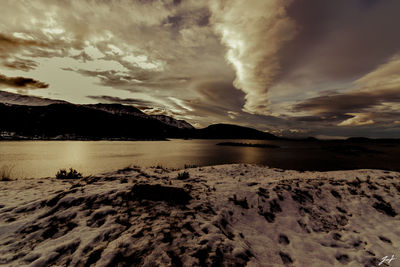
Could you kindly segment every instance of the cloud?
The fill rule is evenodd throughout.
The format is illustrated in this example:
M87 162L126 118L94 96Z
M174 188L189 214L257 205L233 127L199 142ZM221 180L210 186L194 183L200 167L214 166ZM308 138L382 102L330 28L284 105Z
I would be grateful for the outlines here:
M199 82L193 85L195 91L199 94L201 101L203 101L206 106L210 106L212 105L224 108L224 109L234 111L240 111L245 102L244 99L244 93L234 87L231 82L227 81L215 80L208 80Z
M226 57L235 69L236 73L235 86L246 94L246 102L243 108L248 112L253 113L268 114L268 99L267 94L275 79L280 70L280 65L277 54L283 45L294 37L296 32L296 25L287 15L285 10L291 1L268 0L262 1L244 1L237 0L233 1L215 1L211 2L212 20L216 31L220 34L222 43L228 48Z
M376 91L360 91L345 93L339 93L322 96L311 98L299 103L294 106L294 111L310 111L314 113L327 113L341 111L339 112L347 113L360 111L380 105L385 102L400 102L400 85L399 88Z
M29 38L25 39L19 38L14 37L10 35L2 34L0 31L0 64L8 68L13 69L19 69L25 71L33 69L38 66L35 61L18 57L19 52L24 49L34 49L48 47L45 43Z
M314 81L323 80L353 79L370 71L387 60L394 54L399 51L400 41L397 26L400 22L400 18L397 14L400 7L400 2L395 0L381 1L371 1L367 0L351 1L305 0L296 0L287 8L287 14L296 23L298 31L296 35L279 53L281 65L284 70L280 76L281 80L303 76Z
M357 113L349 113L347 114L352 116L352 117L338 124L338 126L358 126L374 124L376 122L370 117L372 117L371 114Z
M25 71L29 71L35 69L38 65L38 63L32 60L25 59L21 59L17 57L16 58L5 61L3 63L4 66L10 69L13 69Z
M374 70L368 73L353 83L353 88L344 93L328 92L324 95L307 99L298 103L292 107L295 112L308 112L321 119L327 121L326 118L344 119L336 124L339 126L360 126L386 122L393 123L400 112L400 75L397 73L400 68L400 56L395 55L385 63L380 65Z
M281 126L287 123L286 119L278 118L273 116L257 115L247 113L242 110L245 101L243 92L235 88L232 84L232 80L205 80L194 83L190 89L196 92L196 98L186 99L184 104L189 107L190 107L191 111L187 110L183 110L181 117L197 127L205 127L214 123L226 123L237 124L250 127L254 127L258 129L270 131L280 125Z
M0 86L3 87L10 87L20 89L41 89L48 88L49 85L45 83L31 78L19 77L8 77L0 74Z
M0 33L0 51L4 53L8 50L13 50L22 47L30 47L28 46L37 47L47 47L46 43L41 42L32 38L32 37L26 35L22 35L27 37L23 38L18 38L8 35Z
M220 78L232 80L234 73L224 60L224 48L210 24L210 12L206 2L191 0L178 2L170 0L164 1L141 1L121 0L99 1L82 0L61 1L41 0L34 3L25 3L8 0L4 0L1 6L10 11L0 17L0 31L5 40L0 46L4 48L0 54L5 56L4 60L0 60L0 64L8 69L30 71L39 79L46 78L51 68L64 70L51 77L51 89L46 97L50 97L50 91L55 91L70 101L84 103L88 101L86 90L94 91L98 89L100 95L114 95L123 98L129 98L129 94L141 93L157 100L175 95L187 99L195 97L196 92L190 89L199 80ZM81 84L85 89L67 88L64 77L72 77L72 73L66 73L65 69L83 76L74 80L74 86ZM20 75L20 72L7 72L7 74Z
M151 108L154 108L156 104L150 101L143 100L130 98L122 98L110 96L103 95L101 96L88 96L86 97L99 101L100 103L104 103L123 104L132 105Z
M337 93L329 95L311 98L297 104L293 107L295 111L302 112L306 111L314 115L295 118L300 121L317 122L340 126L356 126L369 125L377 123L385 123L390 127L391 125L400 114L400 87L397 88L375 91L358 91L346 93Z
M212 17L211 21L221 37L221 41L227 48L226 58L236 70L235 86L243 91L246 95L245 111L261 114L285 114L286 101L317 95L322 91L339 87L340 90L386 61L399 51L400 41L396 25L400 24L400 18L396 13L400 6L400 2L392 0L386 1L370 1L366 0L352 1L304 0L296 1L253 1L249 2L229 1L215 1L211 2Z

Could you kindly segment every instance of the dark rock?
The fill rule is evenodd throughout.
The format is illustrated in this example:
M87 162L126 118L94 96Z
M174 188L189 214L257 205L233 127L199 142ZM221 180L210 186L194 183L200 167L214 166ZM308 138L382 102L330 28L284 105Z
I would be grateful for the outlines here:
M398 214L397 213L392 207L390 204L391 203L381 202L375 202L373 205L374 208L379 211L389 216L394 217Z
M335 198L340 199L341 199L341 195L336 191L335 190L331 190L331 193Z
M281 256L282 261L285 265L293 263L293 261L289 254L283 252L279 252L280 258Z
M391 240L385 237L381 236L379 236L379 239L384 242L392 244Z
M287 245L290 244L290 241L286 235L282 234L280 234L279 237L278 242L281 244Z
M296 190L295 188L294 193L292 196L293 200L294 200L300 203L301 204L305 204L303 203L309 202L313 203L314 201L313 197L308 191L297 189Z
M131 196L133 200L145 200L160 201L164 201L168 203L174 205L184 205L188 203L192 198L188 192L181 188L174 187L170 187L159 185L142 184L138 184L133 187L131 192L132 194Z
M273 200L269 202L270 206L270 212L273 213L282 212L281 206L279 204L275 198L274 200Z
M275 219L275 215L273 213L267 212L265 212L260 215L264 216L265 219L270 223L274 222Z
M349 256L345 254L339 254L341 255L337 255L336 258L341 264L345 264L349 262Z

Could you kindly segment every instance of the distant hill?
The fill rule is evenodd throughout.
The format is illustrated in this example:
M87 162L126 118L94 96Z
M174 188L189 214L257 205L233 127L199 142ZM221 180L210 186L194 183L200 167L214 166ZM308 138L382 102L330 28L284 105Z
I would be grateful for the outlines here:
M248 139L271 140L280 139L272 134L264 132L259 131L255 129L246 127L228 124L214 124L202 129L198 130L196 133L197 138L212 139Z

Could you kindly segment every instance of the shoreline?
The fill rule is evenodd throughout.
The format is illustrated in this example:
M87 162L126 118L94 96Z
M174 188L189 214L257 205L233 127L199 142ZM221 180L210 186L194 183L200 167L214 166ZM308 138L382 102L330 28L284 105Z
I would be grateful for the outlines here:
M230 164L169 171L160 167L148 168L133 167L77 180L61 180L46 178L1 182L0 199L0 263L14 266L26 264L39 265L73 265L91 263L97 266L111 266L125 263L143 266L207 266L213 264L260 266L290 265L301 266L355 265L376 266L384 256L390 256L400 250L400 233L398 227L400 208L400 172L361 169L349 171L303 172L277 169L248 164Z

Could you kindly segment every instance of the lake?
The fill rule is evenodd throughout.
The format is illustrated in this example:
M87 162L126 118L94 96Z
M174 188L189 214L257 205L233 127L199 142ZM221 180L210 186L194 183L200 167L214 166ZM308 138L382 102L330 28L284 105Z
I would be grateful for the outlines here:
M187 140L175 139L168 141L0 141L0 168L12 166L12 178L26 178L49 177L54 176L59 169L72 167L86 175L101 173L119 169L132 165L144 166L142 167L161 165L168 168L182 168L186 165L193 165L200 166L233 163L249 163L260 164L283 169L312 170L332 170L370 168L391 169L400 169L400 147L398 143L360 144L328 142L280 141L230 140ZM277 145L279 148L219 146L215 144L226 141Z

